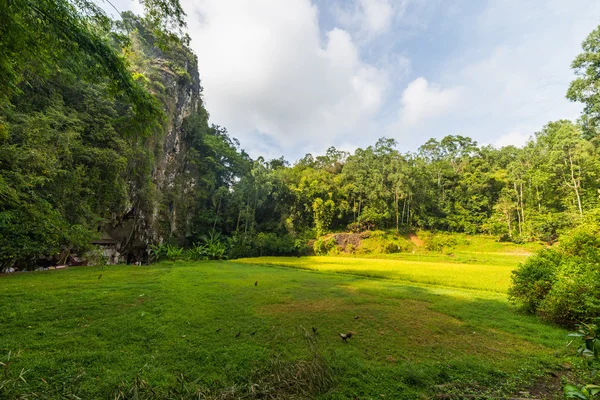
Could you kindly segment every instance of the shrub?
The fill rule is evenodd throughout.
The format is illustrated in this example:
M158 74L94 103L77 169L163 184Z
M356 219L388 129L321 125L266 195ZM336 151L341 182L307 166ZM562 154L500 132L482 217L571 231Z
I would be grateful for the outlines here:
M174 261L181 258L182 257L184 253L184 249L175 245L170 245L170 244L166 246L166 254L167 258L171 261Z
M387 254L411 251L413 244L405 238L394 233L387 233L383 231L373 231L364 236L357 251L360 254Z
M257 250L253 247L249 241L243 239L238 235L234 235L233 237L228 239L228 258L232 259L249 257L253 257L258 255Z
M531 313L535 313L541 303L550 291L554 283L556 274L563 257L561 252L556 249L542 249L541 251L527 259L517 270L513 271L512 278L512 285L509 291L509 296L512 301L518 304L523 311Z
M359 233L372 230L376 226L370 221L356 221L358 222L349 223L351 224L347 225L347 230L353 233Z
M163 243L160 243L155 245L153 244L149 246L151 256L153 261L157 262L167 257L167 245Z
M387 254L389 254L401 252L401 248L394 242L386 242L383 246L382 253Z
M190 248L185 251L185 255L188 260L192 260L196 261L200 260L204 260L208 259L206 246L202 245L203 244L196 243Z
M564 237L560 245L550 249L545 249L532 256L513 273L512 280L512 285L509 291L510 299L525 311L531 313L535 313L547 319L560 324L571 325L579 321L587 321L596 315L600 315L600 240L595 229L584 228L573 231L568 237Z
M313 247L313 249L316 255L324 255L329 253L336 246L336 242L334 237L331 237L327 239L323 238L320 238L315 241Z
M426 248L431 251L436 251L443 252L447 250L455 247L458 243L456 237L452 235L440 234L432 234L426 236L424 240Z
M309 253L309 249L308 244L306 240L299 239L295 239L297 240L294 240L294 247L296 255L300 256L302 255L306 255Z
M220 232L212 232L207 236L201 236L204 243L205 254L207 258L213 260L221 260L227 258L226 254L227 246L222 240Z
M273 233L266 233L262 232L257 234L253 242L254 246L258 251L258 256L284 256L299 255L300 252L305 253L303 249L302 241L297 242L293 237L288 234L280 235Z

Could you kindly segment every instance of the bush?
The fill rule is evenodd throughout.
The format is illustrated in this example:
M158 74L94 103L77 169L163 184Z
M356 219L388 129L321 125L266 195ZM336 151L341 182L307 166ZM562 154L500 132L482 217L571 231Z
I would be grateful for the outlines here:
M455 247L458 243L456 237L452 235L442 234L430 234L424 238L426 250L443 252L447 250Z
M321 238L318 239L314 242L313 249L316 255L323 255L327 254L333 249L336 247L336 242L334 237L331 237L327 239Z
M359 233L372 230L375 226L372 222L368 221L357 221L359 222L354 222L347 225L347 230L353 233Z
M239 235L235 235L228 239L228 257L231 259L243 258L250 257L254 257L258 255L258 251L252 246L250 240L245 240Z
M569 236L562 239L561 244L550 249L545 249L532 256L513 273L512 280L512 285L509 291L510 299L526 312L535 313L551 321L565 325L572 325L577 322L588 321L593 317L600 314L600 240L595 229L583 227L575 230Z
M413 245L410 241L405 238L394 233L393 234L382 231L373 231L363 238L357 251L360 254L389 254L403 252L407 252L412 249Z
M535 313L541 303L550 291L554 283L556 274L563 257L561 252L556 249L544 249L527 259L517 270L513 271L512 278L512 285L509 291L509 296L512 301L518 304L523 311L531 313Z
M188 260L192 260L196 261L200 260L204 260L208 259L206 248L206 247L200 244L196 243L190 248L185 251L185 255Z
M298 255L306 252L303 249L303 241L296 240L288 234L283 235L279 235L275 233L264 233L262 232L257 234L253 242L254 246L258 251L258 256L285 256Z
M207 258L211 260L222 260L228 258L226 255L227 249L227 245L222 240L221 234L218 232L212 232L207 236L202 236L204 250Z
M300 239L296 239L295 241L294 239L294 246L296 254L296 255L300 256L304 255L308 255L309 251L309 247L307 241L305 240Z
M253 237L249 236L243 239L242 235L235 235L228 239L227 245L228 249L227 255L230 259L261 256L296 256L308 254L307 240L301 239L296 239L291 235L287 234L281 235L271 232L262 232Z

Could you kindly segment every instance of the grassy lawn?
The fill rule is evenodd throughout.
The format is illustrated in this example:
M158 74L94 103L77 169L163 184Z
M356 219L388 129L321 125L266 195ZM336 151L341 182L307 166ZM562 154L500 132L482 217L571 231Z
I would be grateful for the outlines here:
M299 360L311 360L303 328L312 336L312 327L317 328L316 342L318 350L331 369L335 384L318 399L416 399L440 393L485 393L498 395L517 393L561 362L558 354L563 351L567 332L514 312L504 294L493 292L492 282L505 282L506 271L493 268L484 274L486 266L455 263L419 268L409 263L404 267L388 268L386 262L398 264L398 260L376 260L292 258L288 264L307 268L317 261L319 272L264 264L286 264L285 259L232 262L163 263L150 266L79 267L61 270L0 276L0 361L6 362L11 354L5 376L0 379L0 398L116 398L141 382L158 393L154 398L167 398L166 390L181 386L177 379L182 376L189 386L202 389L208 398L252 398L252 383L273 381L274 370ZM348 268L381 271L387 279L373 279L364 276L328 273L342 270L344 261ZM450 272L454 266L468 269L447 274L448 287L406 283L408 275L418 276L413 281L440 283L442 271ZM354 332L348 343L341 342L338 332ZM485 290L466 290L448 286L474 287Z

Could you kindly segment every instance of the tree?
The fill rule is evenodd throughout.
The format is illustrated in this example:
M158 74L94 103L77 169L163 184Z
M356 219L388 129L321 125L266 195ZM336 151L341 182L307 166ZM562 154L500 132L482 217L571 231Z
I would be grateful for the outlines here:
M566 97L572 101L578 101L584 103L584 109L582 119L584 130L588 137L593 137L597 136L600 123L600 26L590 33L582 44L583 52L576 57L571 66L577 77L570 85Z
M321 236L326 232L330 225L332 220L335 206L334 202L330 198L324 202L322 198L318 197L313 201L312 207L314 212L314 216L315 226L317 237Z

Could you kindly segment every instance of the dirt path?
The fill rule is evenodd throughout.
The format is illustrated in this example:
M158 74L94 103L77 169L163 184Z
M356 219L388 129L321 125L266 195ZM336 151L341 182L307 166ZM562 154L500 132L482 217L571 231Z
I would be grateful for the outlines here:
M410 241L416 245L418 247L423 247L424 245L424 241L416 236L417 235L412 234L411 236L410 234Z

